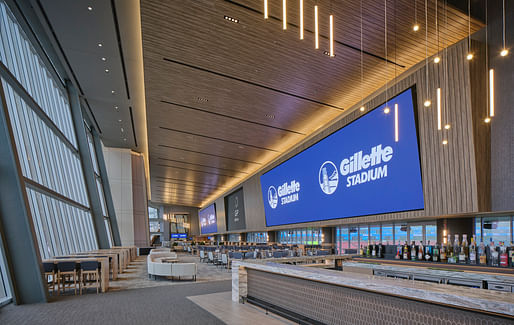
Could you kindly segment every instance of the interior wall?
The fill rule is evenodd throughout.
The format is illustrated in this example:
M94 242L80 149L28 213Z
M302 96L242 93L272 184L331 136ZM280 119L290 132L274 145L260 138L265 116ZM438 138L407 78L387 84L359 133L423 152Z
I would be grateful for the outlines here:
M514 30L513 26L514 18L514 2L505 0L506 12L506 29L506 48L510 49L509 55L502 58L499 54L503 46L502 41L502 6L500 1L489 1L488 9L490 20L488 30L489 52L490 67L495 70L495 116L491 121L491 199L492 211L514 211L514 170L513 166L514 156L514 93L513 89L514 81Z
M125 246L130 246L134 245L134 219L132 179L132 158L130 149L124 149L107 147L103 147L104 158L113 202L122 245Z
M189 215L189 220L190 226L189 235L196 236L200 234L199 227L199 220L198 213L199 209L195 207L184 206L176 205L163 205L163 211L164 215L168 214L179 213L185 213ZM169 229L169 222L164 221L164 225L165 229ZM168 239L162 239L165 240L169 240L169 236Z
M247 231L280 229L307 226L327 226L339 224L381 222L396 220L414 220L449 215L479 212L478 197L487 194L488 189L477 186L477 170L476 161L482 159L484 152L475 152L475 140L481 134L474 134L474 122L478 117L473 114L472 105L473 90L469 75L475 65L486 64L483 57L468 62L465 58L467 51L467 44L464 40L448 49L446 59L448 66L448 90L444 85L444 64L436 65L430 58L428 66L428 85L426 81L426 68L422 62L397 78L397 82L388 86L388 97L392 97L410 87L415 86L417 95L418 132L425 204L425 210L383 214L266 228L263 203L259 177L263 173L305 149L340 128L351 122L363 114L354 106L349 112L299 145L256 175L242 183L245 197ZM451 125L450 130L437 130L436 91L438 87L442 87L444 116L442 121ZM216 200L218 220L218 232L225 233L223 197L242 185L238 185ZM366 100L365 106L370 109L378 106L385 102L384 88L380 90ZM431 98L433 105L427 109L422 104L426 98ZM449 140L447 145L442 144L443 139ZM475 78L480 69L474 69Z
M149 229L148 206L146 182L145 163L143 155L132 152L131 156L132 170L132 185L133 207L133 220L134 242L135 246L140 247L148 247L150 239L149 236Z

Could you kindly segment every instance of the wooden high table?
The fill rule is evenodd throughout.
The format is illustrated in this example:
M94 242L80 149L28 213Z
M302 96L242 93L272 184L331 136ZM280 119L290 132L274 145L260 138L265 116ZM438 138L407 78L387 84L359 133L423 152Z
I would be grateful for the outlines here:
M112 273L112 278L113 280L117 280L117 278L119 270L118 254L112 253L100 253L90 252L87 252L83 253L78 253L69 255L61 256L62 257L76 257L80 258L84 257L91 257L93 258L99 255L106 256L110 258L110 262L109 265L111 269Z
M102 292L107 292L109 285L109 257L70 257L68 258L60 258L46 259L41 262L48 263L52 263L56 264L59 262L68 262L72 261L78 263L88 261L98 261L101 266L100 275L101 281L101 288Z

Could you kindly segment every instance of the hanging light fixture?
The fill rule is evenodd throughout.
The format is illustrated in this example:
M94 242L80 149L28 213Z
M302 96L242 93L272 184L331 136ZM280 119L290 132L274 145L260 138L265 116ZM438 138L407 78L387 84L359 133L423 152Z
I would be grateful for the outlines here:
M395 111L394 112L395 132L395 142L398 142L399 140L399 129L398 112L398 105L399 104L395 103L394 108Z
M470 13L471 9L470 0L468 0L468 53L466 57L466 58L468 61L473 59L474 56L472 52L471 51L471 35L470 20L471 18Z
M360 0L360 57L361 87L361 92L360 90L361 96L361 104L360 111L364 113L365 109L363 102L363 15L362 4L362 0Z
M503 0L502 3L502 46L503 44L502 49L500 53L501 56L506 56L509 54L509 50L506 48L505 39L505 0Z
M420 26L419 25L417 21L417 0L415 0L414 3L414 10L415 22L413 26L413 31L415 32L419 31Z
M385 107L384 112L385 114L389 114L390 110L388 106L388 53L388 43L387 39L388 34L387 25L387 0L384 0L384 38L385 60L385 75L386 79L385 88Z
M495 111L494 92L494 69L490 69L489 72L489 116L492 117L495 115Z
M269 18L268 15L268 0L264 0L264 19L268 19Z
M437 129L440 130L442 129L441 110L441 88L437 88L436 92L437 98Z
M334 25L333 21L333 17L332 13L329 17L330 33L330 57L334 57L334 36L333 25Z
M287 28L287 0L283 0L282 2L283 6L283 30L286 30Z
M315 29L315 49L319 49L319 26L318 11L318 7L316 4L314 7L314 11Z
M303 40L304 38L304 2L303 0L299 0L300 2L300 39Z
M449 80L448 75L448 48L445 42L444 47L444 56L445 60L444 61L445 67L444 67L445 99L444 107L445 117L447 124L446 123L444 127L446 131L450 129L450 123L449 125L450 118L449 103L448 96L449 92L448 81ZM445 14L445 29L447 33L448 31L448 19L447 4L447 0L445 0L444 6Z
M428 77L428 15L427 17L428 5L427 0L425 0L425 67L426 75L425 73L426 93L427 98L428 96L429 92ZM431 101L428 97L424 102L424 106L426 107L430 107L431 105Z
M436 0L435 7L435 22L437 41L437 53L434 59L434 63L436 63L436 64L440 62L439 51L439 33L438 14L438 3Z

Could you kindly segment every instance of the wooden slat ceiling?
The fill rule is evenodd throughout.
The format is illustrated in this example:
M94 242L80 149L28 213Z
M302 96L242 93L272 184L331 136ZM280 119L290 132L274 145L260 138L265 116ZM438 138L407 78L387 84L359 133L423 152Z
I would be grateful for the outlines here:
M298 0L287 0L288 30L282 30L282 0L269 0L270 19L263 20L263 0L185 0L177 1L141 0L142 30L151 180L152 201L200 207L243 180L286 150L338 116L399 74L425 58L424 1L418 1L417 18L421 28L419 32L412 32L414 17L414 0L387 0L387 65L384 35L384 1L363 0L363 83L361 77L360 0L331 1L318 0L321 38L319 51L314 49L313 20L314 0L305 0L305 40L299 40ZM468 36L468 23L466 14L449 7L446 16L443 2L438 2L439 43L435 33L435 3L431 0L428 9L428 56L432 55L444 47L455 43ZM332 12L335 18L335 58L330 58L322 52L328 50L328 16ZM471 32L483 27L480 22L471 20ZM238 23L227 21L224 16L236 18Z

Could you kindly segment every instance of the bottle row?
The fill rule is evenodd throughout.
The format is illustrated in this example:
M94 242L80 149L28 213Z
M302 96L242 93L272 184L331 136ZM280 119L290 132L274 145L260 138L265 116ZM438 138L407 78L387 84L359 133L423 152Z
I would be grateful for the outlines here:
M457 264L483 265L505 267L514 267L514 246L512 242L508 247L501 241L497 246L491 239L489 245L485 245L483 241L477 246L474 234L471 239L471 243L468 244L467 235L463 234L462 242L459 239L459 235L455 233L453 244L451 241L451 234L446 237L441 245L437 243L433 244L429 241L425 246L422 241L417 244L414 241L409 245L407 241L402 245L399 241L396 247L395 259L399 259L415 261L426 261ZM381 243L377 244L376 242L367 246L361 245L359 254L362 256L376 258L384 258L385 250L385 246Z

